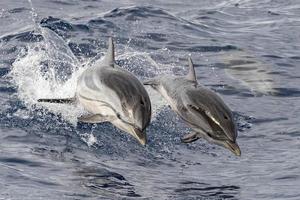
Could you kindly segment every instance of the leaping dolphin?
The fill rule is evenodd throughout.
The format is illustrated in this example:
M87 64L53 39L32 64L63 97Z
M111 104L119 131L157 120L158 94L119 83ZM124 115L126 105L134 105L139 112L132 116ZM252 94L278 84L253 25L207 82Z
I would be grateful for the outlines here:
M121 68L115 63L114 46L113 39L109 37L109 46L106 54L104 60L97 62L90 68L84 71L78 79L75 97L63 99L39 99L38 102L61 103L80 103L90 114L78 118L79 121L90 123L94 123L109 122L124 131L129 133L137 139L142 145L146 145L146 135L145 128L149 125L151 117L151 105L149 97L142 83L131 73Z
M204 138L210 142L220 145L228 149L236 155L240 157L241 151L236 141L237 133L236 126L234 122L233 115L231 111L217 94L209 89L198 84L193 63L192 62L191 58L188 59L189 65L189 70L188 75L183 77L164 75L165 76L156 77L145 82L144 85L149 85L158 92L165 98L172 108L193 130L193 132L184 136L181 140L186 143L192 142L200 138Z

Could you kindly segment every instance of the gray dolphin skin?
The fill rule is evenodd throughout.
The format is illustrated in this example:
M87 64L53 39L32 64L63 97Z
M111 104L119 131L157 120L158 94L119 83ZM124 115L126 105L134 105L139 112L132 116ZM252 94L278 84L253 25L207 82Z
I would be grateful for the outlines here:
M74 98L60 99L39 99L38 102L61 103L72 103L76 102L81 104L90 114L78 118L79 121L90 123L110 122L118 128L130 134L138 140L142 145L146 145L146 135L145 128L149 125L151 118L151 106L150 99L143 85L134 75L115 64L114 45L112 38L109 38L109 46L106 54L104 60L96 62L93 66L85 70L78 79L76 93Z
M231 111L217 94L209 89L198 84L193 63L192 62L191 58L188 59L189 65L189 71L187 75L182 77L166 75L157 77L144 82L144 85L149 85L163 96L170 105L173 110L194 130L182 138L182 142L189 143L198 140L199 138L203 138L210 142L224 147L228 149L236 155L240 157L241 151L236 141L237 133L237 129L233 119L233 115Z

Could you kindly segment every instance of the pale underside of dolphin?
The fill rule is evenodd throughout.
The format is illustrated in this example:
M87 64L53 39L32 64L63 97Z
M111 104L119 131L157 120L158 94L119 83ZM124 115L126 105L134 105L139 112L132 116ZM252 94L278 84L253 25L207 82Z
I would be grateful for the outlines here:
M187 76L173 76L167 75L153 78L143 83L145 85L149 85L161 94L171 107L193 130L190 134L185 135L181 140L186 143L192 142L200 138L204 138L210 142L220 145L228 149L236 155L240 156L241 152L236 140L237 136L237 131L232 112L217 94L209 89L198 84L194 67L191 58L189 58L189 71Z
M39 99L38 102L59 103L80 103L90 114L78 118L79 121L89 123L94 123L109 122L111 123L120 129L131 134L143 145L146 143L146 137L145 128L149 125L151 117L151 105L149 97L143 85L134 75L115 64L114 46L112 38L110 38L108 50L103 60L95 63L93 66L85 70L78 79L77 84L76 92L75 96L71 98L49 99Z

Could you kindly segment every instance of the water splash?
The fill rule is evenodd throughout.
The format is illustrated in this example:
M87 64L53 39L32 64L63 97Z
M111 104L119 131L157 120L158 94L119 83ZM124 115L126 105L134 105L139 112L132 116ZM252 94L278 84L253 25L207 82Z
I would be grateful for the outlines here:
M30 45L27 48L20 52L19 57L12 65L12 69L8 75L12 80L13 83L17 86L19 99L23 101L26 107L30 109L39 108L45 108L56 114L61 114L63 118L73 123L76 123L76 119L79 114L83 112L81 107L77 105L75 110L74 106L68 105L38 104L36 99L43 98L52 98L73 97L75 94L77 77L79 76L84 69L84 67L80 68L79 62L69 49L66 43L57 35L48 29L40 27L41 32L42 31L44 40L38 43Z
M30 5L30 9L31 9L30 13L31 15L31 19L33 23L35 30L41 32L40 28L41 28L38 22L38 15L35 9L31 0L28 0L28 2Z

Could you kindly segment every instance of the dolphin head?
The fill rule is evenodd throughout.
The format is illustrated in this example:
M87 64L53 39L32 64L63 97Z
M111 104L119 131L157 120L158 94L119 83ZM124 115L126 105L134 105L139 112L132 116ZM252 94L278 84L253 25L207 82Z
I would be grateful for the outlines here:
M120 129L130 134L138 140L142 145L146 145L146 133L145 128L149 125L151 118L151 104L149 96L147 92L143 86L136 77L131 74L120 69L118 70L109 70L101 71L103 72L101 76L103 76L102 80L104 84L110 88L111 93L115 94L113 98L110 102L110 107L114 110L115 114L115 120L110 122Z
M132 120L135 125L139 130L144 131L145 129L149 124L151 116L151 105L150 100L148 96L140 96L136 98L136 100L133 105L131 111L132 109L132 115L131 113Z
M146 132L146 127L149 125L151 117L151 108L150 99L146 96L136 96L132 98L132 96L126 96L126 99L123 99L121 112L118 113L117 116L118 119L112 122L112 123L120 129L130 134L134 137L143 145L145 145L147 141Z
M136 96L134 101L131 101L131 103L127 104L126 109L128 112L128 116L133 125L131 129L131 130L133 130L128 132L133 135L142 145L146 145L146 128L149 124L151 119L151 105L150 100L148 96Z
M204 138L210 142L217 144L226 148L236 155L238 156L242 155L240 149L236 141L237 135L237 130L236 125L234 121L233 115L231 111L217 94L206 88L200 87L186 91L184 98L182 98L183 102L183 105L186 105L186 110L185 112L190 114L182 114L185 116L185 120L189 123L196 132L188 135L183 138L183 142L191 142L196 140L201 137Z
M203 133L205 139L213 143L217 144L226 148L231 151L231 152L237 156L241 156L241 151L238 144L237 143L236 139L237 135L237 129L232 115L231 112L227 112L230 110L223 110L223 113L222 111L218 111L218 113L217 113L213 111L209 111L205 112L206 117L205 115L206 120L203 122L208 124L211 128L206 131L202 132L199 134Z

